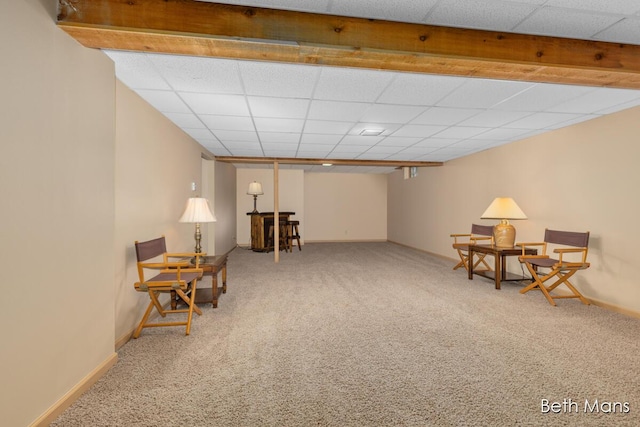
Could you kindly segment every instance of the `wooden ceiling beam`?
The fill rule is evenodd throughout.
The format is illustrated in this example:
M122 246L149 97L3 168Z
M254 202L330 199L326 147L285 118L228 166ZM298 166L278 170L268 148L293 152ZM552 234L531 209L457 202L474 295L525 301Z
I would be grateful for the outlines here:
M86 47L150 52L336 66L510 80L640 89L640 46L633 45L424 25L202 2L190 0L60 0L58 25Z
M315 165L331 164L333 166L357 166L380 167L393 167L397 168L406 167L429 167L442 166L444 162L422 161L408 161L374 160L333 159L299 158L267 157L249 157L227 156L216 156L215 160L230 163L259 164L272 164L276 162L280 164Z

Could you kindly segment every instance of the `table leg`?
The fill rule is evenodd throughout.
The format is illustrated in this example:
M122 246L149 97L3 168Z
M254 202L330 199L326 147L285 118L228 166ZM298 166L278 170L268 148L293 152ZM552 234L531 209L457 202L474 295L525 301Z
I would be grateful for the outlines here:
M495 289L500 289L501 278L502 274L501 265L502 257L499 253L494 255L494 260L495 264L494 267L495 285Z
M469 247L468 254L467 265L468 263L468 279L471 280L473 279L473 261L474 253L471 247Z
M222 268L222 282L223 280L222 292L225 293L227 292L227 272L226 263L225 263Z
M217 277L217 270L213 269L215 270L212 273L212 304L213 308L217 308L218 302L218 298Z

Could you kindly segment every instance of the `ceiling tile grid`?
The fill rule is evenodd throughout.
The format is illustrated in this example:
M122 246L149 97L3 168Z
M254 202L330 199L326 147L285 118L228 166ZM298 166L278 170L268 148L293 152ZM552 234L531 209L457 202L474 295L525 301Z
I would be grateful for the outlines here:
M119 79L215 155L290 158L446 161L624 109L640 105L640 91L430 75L357 69L116 51L105 50L116 64L116 74ZM222 3L447 26L640 44L640 0L587 1L581 0L375 0L304 0L214 1ZM389 172L394 168L334 167L291 165L308 171L337 172ZM371 129L381 131L379 136L361 136L362 132Z

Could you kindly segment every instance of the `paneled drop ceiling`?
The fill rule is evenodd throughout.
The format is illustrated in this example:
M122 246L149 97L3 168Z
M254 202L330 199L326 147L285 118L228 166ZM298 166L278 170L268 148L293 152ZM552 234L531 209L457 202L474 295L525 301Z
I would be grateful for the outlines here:
M444 162L639 105L640 90L634 89L562 84L344 67L104 49L115 64L118 78L216 156L394 161ZM636 0L456 0L298 0L216 1L220 3L440 26L640 45L640 1ZM290 165L282 166L316 171L363 172L387 173L395 167ZM239 163L239 167L269 167ZM366 131L381 132L373 136L362 135Z

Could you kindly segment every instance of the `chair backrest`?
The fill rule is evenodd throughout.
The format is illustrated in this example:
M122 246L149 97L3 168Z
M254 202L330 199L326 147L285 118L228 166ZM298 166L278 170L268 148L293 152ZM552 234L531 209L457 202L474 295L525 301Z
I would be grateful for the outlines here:
M571 232L554 230L546 229L544 241L548 243L585 248L588 247L589 237L589 232Z
M166 253L166 245L165 238L163 235L162 237L147 241L143 242L135 242L136 254L138 262L142 262L155 257L162 254Z
M471 233L475 235L493 236L493 226L481 225L476 224L472 224Z

